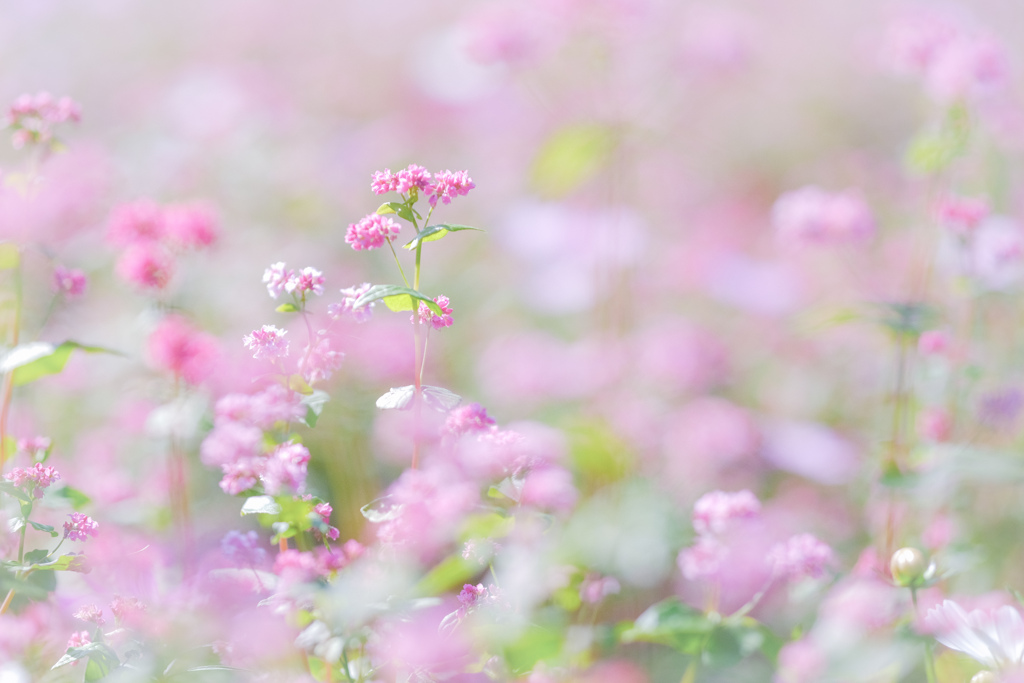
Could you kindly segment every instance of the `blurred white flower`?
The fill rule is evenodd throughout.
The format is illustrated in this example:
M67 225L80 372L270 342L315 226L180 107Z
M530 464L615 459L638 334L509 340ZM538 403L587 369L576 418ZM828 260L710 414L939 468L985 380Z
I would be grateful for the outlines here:
M944 600L942 604L929 610L926 616L926 622L938 641L947 647L964 653L991 669L999 669L1020 665L1024 659L1024 620L1016 609L1005 605L995 610L974 610L968 613L954 601Z

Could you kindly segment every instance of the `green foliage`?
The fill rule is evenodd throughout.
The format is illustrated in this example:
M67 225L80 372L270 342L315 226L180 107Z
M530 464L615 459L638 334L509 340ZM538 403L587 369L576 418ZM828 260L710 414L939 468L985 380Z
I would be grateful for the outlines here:
M376 212L379 215L396 214L403 219L411 223L415 222L414 211L409 204L398 202L386 202L379 207Z
M418 301L425 303L431 311L438 315L443 315L443 311L433 300L419 292L410 288L396 285L375 285L360 296L353 304L354 308L365 306L381 299L390 310L397 312L414 310L414 304Z
M504 648L504 655L510 670L517 675L527 673L533 669L537 662L558 656L562 651L564 640L563 629L555 628L534 624L529 624L519 637Z
M83 659L88 659L85 675L85 682L100 681L112 671L120 666L120 661L116 653L107 645L101 642L95 642L74 648L69 648L66 654L54 664L51 670L59 668Z
M17 268L20 264L20 251L18 245L8 242L0 243L0 270L9 270Z
M441 239L451 232L465 231L467 230L484 232L482 229L463 225L441 224L428 226L419 232L413 240L405 244L403 248L410 250L414 249L421 243L435 241Z
M615 144L614 132L608 127L594 124L583 124L564 128L554 133L543 146L533 164L531 178L534 189L543 196L556 198L566 195L590 179L607 164Z
M466 560L462 556L460 551L447 557L429 571L415 586L413 593L419 596L432 596L437 595L460 588L481 571L480 565L474 561Z
M45 376L59 373L63 370L73 351L78 350L88 353L106 353L118 355L123 355L117 351L101 347L83 345L73 341L66 341L55 348L43 342L35 342L18 347L10 352L0 364L6 372L14 368L13 379L13 386L19 386L32 382ZM19 363L11 368L7 367L7 359L17 349L26 349L32 352L26 355L36 356L26 363ZM47 351L44 347L50 347Z
M968 112L964 106L958 105L950 108L941 124L935 129L923 131L917 134L910 143L905 156L906 163L910 170L925 175L935 174L944 170L954 161L966 153L970 140L970 122Z
M283 303L276 308L275 311L285 313L289 313L298 312L301 310L298 306L293 303Z

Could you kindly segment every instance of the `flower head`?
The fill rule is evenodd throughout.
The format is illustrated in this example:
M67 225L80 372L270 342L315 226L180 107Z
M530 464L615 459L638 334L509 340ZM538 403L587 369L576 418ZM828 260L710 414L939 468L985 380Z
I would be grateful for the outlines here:
M174 261L171 255L162 247L155 243L137 242L124 251L116 266L116 272L124 280L135 285L144 290L163 290L169 283L174 271Z
M752 519L759 516L761 507L760 503L753 493L747 490L742 490L734 493L719 491L714 491L704 495L695 503L693 513L693 525L696 531L701 534L720 534L726 531L737 519Z
M64 523L64 538L74 541L84 541L90 536L97 536L98 523L88 516L82 513L76 512L68 514L72 521Z
M344 316L348 316L360 323L367 321L372 315L373 303L356 307L355 302L371 287L371 283L362 283L361 285L339 290L344 298L340 303L333 303L328 306L328 315L333 319L337 320Z
M210 374L219 352L216 338L194 328L183 318L174 315L165 317L149 337L148 344L150 358L157 367L183 379L191 385L199 384Z
M184 249L198 249L209 246L217 240L220 231L216 215L213 209L205 204L197 203L169 205L164 208L164 229L165 237L171 245Z
M42 497L43 491L53 483L61 479L60 474L51 466L45 466L41 463L36 463L32 468L15 468L3 477L8 481L20 488L32 493L35 498Z
M431 194L429 198L430 206L435 207L439 198L445 205L450 204L452 198L456 196L465 196L471 190L475 188L475 184L468 175L468 171L453 172L446 170L434 174L434 182L429 190Z
M769 552L768 560L776 577L795 580L807 577L814 578L820 578L824 573L825 568L834 561L834 554L830 547L810 534L805 533L793 536L786 541L775 545Z
M277 299L286 289L287 284L290 282L293 276L293 271L285 268L285 262L277 262L266 269L263 276L262 281L267 285L268 293L272 298Z
M285 284L285 291L304 297L307 292L311 292L319 296L324 293L324 284L325 280L321 271L311 267L306 267L291 276Z
M254 352L254 359L283 357L288 355L288 342L282 338L287 334L287 330L282 330L273 325L264 325L259 329L255 330L249 335L242 338L245 346Z
M58 292L68 297L78 297L84 294L87 282L87 278L83 271L76 269L70 269L63 266L57 266L54 270L53 283L54 289Z
M369 214L355 224L350 224L346 233L345 241L355 250L369 250L382 247L385 242L398 235L401 227L390 218L374 214Z
M432 300L441 308L443 315L438 315L433 313L426 303L421 301L419 304L419 314L421 322L431 324L434 329L440 329L446 327L450 327L453 323L452 313L453 309L449 306L450 302L447 296L441 295Z

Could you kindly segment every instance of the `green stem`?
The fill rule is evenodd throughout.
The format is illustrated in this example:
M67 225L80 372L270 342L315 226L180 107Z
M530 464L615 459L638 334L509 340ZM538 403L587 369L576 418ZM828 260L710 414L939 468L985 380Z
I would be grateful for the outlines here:
M2 397L0 405L0 470L1 472L7 460L8 424L9 412L13 389L13 370L5 374L3 380ZM17 347L19 341L22 306L22 272L19 253L19 259L14 274L15 308L11 337L11 348Z
M387 241L392 253L406 287L408 287L409 283L399 260L397 256L397 253L394 248L392 240L388 237Z

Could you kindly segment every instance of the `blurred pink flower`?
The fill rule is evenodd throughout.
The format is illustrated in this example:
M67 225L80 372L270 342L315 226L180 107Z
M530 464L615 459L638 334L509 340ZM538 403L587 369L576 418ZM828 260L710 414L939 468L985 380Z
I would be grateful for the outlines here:
M976 609L968 613L958 603L947 599L940 605L929 610L926 616L926 624L940 643L952 649L966 654L991 669L1000 669L1020 665L1024 660L1024 621L1016 608L1007 605L991 610Z
M68 121L79 122L81 117L81 106L69 97L64 97L55 100L48 92L42 91L34 95L24 94L18 97L10 107L4 121L4 126L13 130L12 139L13 145L17 150L28 144L50 143L53 139L53 129L56 124Z
M478 402L459 406L450 411L443 428L447 435L458 437L468 432L489 431L496 421L488 415L486 410Z
M71 519L70 522L64 522L64 538L74 541L84 541L90 536L97 536L98 523L88 516L82 513L77 512L73 512L68 515Z
M340 303L333 303L328 306L328 315L333 319L338 320L343 316L347 316L360 323L367 321L372 315L374 303L357 307L354 306L355 301L371 287L370 283L362 283L361 285L339 290L344 298Z
M163 215L164 225L163 236L169 244L181 249L199 249L210 246L218 239L220 230L215 212L210 206L198 203L170 205L164 208Z
M58 292L70 297L78 297L83 295L85 291L87 283L87 279L85 273L78 269L70 269L59 265L54 268L54 289Z
M814 683L819 680L827 665L826 657L819 647L807 636L802 639L790 642L783 646L778 655L778 670L774 679L775 683Z
M709 534L720 535L732 528L738 520L747 520L759 518L761 510L761 503L748 489L732 493L721 491L713 491L702 496L694 505L692 518L694 529L700 534Z
M285 262L278 262L273 264L265 270L262 280L267 286L268 292L272 298L277 299L286 289L287 284L293 279L293 271L285 268Z
M835 556L830 547L812 535L807 533L795 535L784 542L777 544L769 551L768 560L772 567L774 576L788 580L798 580L804 578L821 578L826 568L835 562Z
M162 290L168 285L174 272L174 261L172 256L162 247L154 243L142 242L137 242L130 246L123 252L116 265L116 272L124 280L144 290Z
M310 454L307 448L301 444L289 442L278 446L269 456L266 463L261 477L266 493L276 495L285 490L302 493L305 485Z
M942 225L955 233L965 235L970 233L989 215L990 209L987 201L979 198L973 198L950 196L939 201L935 210L937 218Z
M149 336L148 347L150 358L157 367L183 379L191 385L197 385L209 376L220 354L219 346L216 338L193 327L183 317L171 315L164 318Z
M917 420L917 431L924 439L934 442L944 442L950 439L952 431L952 418L945 409L937 407L932 407L923 409L919 414Z
M858 191L852 189L833 194L812 185L780 195L772 209L772 222L781 240L786 243L798 245L834 245L861 242L871 238L875 232L875 221L870 209Z
M453 323L452 310L448 297L441 295L432 300L442 309L443 315L436 315L424 302L420 301L418 310L420 319L424 324L430 323L434 329L439 329L450 327Z
M298 369L306 381L311 384L327 380L340 368L345 354L331 348L332 343L329 338L324 337L317 340L312 348L307 347L300 359L298 365Z
M243 337L243 344L252 351L255 359L284 357L288 355L288 342L282 338L287 334L287 330L282 330L273 325L264 325L259 329L255 330L249 335Z
M564 468L554 465L532 468L525 476L520 494L520 504L525 505L532 505L540 508L562 512L569 512L574 507L578 497L578 493L573 481L572 473Z
M921 333L918 342L918 350L922 355L929 356L941 356L947 354L951 349L952 343L949 334L942 330L928 330Z
M111 211L106 237L108 242L115 246L128 247L140 242L160 242L166 237L166 216L161 206L149 199L141 199L134 202L118 205Z

